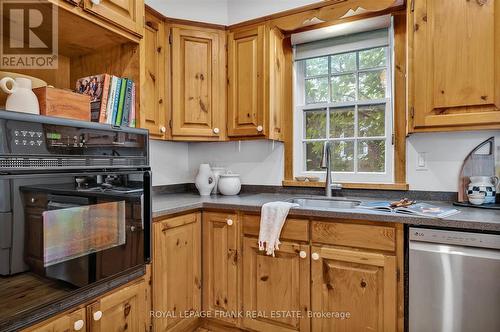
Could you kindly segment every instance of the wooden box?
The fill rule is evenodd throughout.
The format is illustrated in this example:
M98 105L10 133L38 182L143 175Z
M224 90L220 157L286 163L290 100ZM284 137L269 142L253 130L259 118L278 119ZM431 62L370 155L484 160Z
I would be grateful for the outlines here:
M40 109L40 114L42 115L66 118L77 120L90 121L91 117L90 102L90 97L87 95L76 93L67 90L59 89L52 87L41 87L33 89L33 91L38 98Z

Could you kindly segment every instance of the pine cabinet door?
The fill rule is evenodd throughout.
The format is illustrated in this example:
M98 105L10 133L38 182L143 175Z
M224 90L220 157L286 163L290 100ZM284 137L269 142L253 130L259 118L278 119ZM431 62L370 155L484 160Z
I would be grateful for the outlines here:
M200 225L201 213L193 213L164 220L153 224L153 284L152 288L153 296L153 310L167 313L163 317L153 319L153 325L154 331L185 331L187 325L191 324L195 318L186 317L186 313L201 311L201 230Z
M478 0L466 1L444 0L439 1L425 0L414 0L409 8L409 37L410 67L409 78L410 98L409 102L410 122L410 131L500 128L500 63L498 59L500 52L500 1L492 0Z
M139 331L149 332L150 323L148 318L149 310L147 291L147 284L145 280L141 282L131 285L105 296L98 301L87 307L88 316L87 320L90 326L90 331L95 332L122 331Z
M241 257L239 223L235 214L213 213L203 213L203 274L204 278L203 283L203 309L206 311L224 313L220 315L217 315L217 319L223 320L234 325L238 325L239 291L239 274Z
M77 331L81 331L83 332L87 330L86 321L86 312L85 308L81 308L72 312L61 315L47 323L42 323L26 329L22 332L58 332Z
M275 257L269 256L258 249L257 238L245 237L243 253L243 313L255 313L255 317L245 316L243 320L243 327L258 331L309 331L310 327L307 313L309 309L310 293L310 269L309 246L295 243L282 242L279 249L275 253Z
M266 134L264 118L266 103L265 68L266 64L265 53L265 26L262 25L257 27L230 32L228 40L228 76L229 80L228 99L228 136L257 136Z
M158 18L146 12L146 22L144 30L144 38L141 42L141 55L144 59L144 70L141 81L141 88L140 127L148 129L151 138L164 139L167 137L167 123L166 79L167 75L166 66L167 61L166 34L163 22Z
M312 330L316 332L325 331L371 331L388 332L396 330L397 295L397 284L396 257L377 253L312 246L312 253L311 273L312 281L311 293L312 301L312 310L313 314L328 313L338 313L338 316L312 318Z
M92 2L91 0L84 0L83 3L85 10L103 18L131 32L141 35L143 21L144 7L144 2L141 0L100 0Z
M195 137L206 137L216 139L223 138L225 134L226 92L225 75L225 31L196 29L191 27L173 27L172 32L172 131L174 136Z

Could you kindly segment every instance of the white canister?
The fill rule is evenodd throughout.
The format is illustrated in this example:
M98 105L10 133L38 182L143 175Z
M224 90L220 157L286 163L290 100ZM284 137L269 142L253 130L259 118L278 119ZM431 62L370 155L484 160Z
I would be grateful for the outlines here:
M14 79L10 77L5 77L0 80L0 89L9 95L7 98L5 106L6 110L20 112L35 114L39 115L39 102L32 90L32 83L31 79L19 77Z
M219 189L218 188L218 181L221 174L225 174L226 172L226 168L224 167L213 167L211 168L214 175L215 181L215 185L212 191L212 194L216 194L220 193Z
M236 195L240 192L241 188L241 183L239 174L233 174L229 172L225 174L221 174L219 177L218 186L219 191L224 195Z
M200 164L198 174L195 180L195 185L199 192L200 196L209 196L211 193L215 185L215 179L212 171L209 164Z

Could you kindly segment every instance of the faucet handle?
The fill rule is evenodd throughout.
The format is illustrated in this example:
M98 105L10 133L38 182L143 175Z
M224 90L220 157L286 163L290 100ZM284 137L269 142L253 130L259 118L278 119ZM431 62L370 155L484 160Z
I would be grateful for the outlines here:
M332 189L342 189L343 185L342 187L342 184L338 183L332 183L331 185Z

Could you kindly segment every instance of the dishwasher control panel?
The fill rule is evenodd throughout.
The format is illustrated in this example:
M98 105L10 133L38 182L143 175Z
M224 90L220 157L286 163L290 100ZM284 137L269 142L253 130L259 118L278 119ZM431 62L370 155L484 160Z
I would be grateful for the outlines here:
M500 235L466 232L418 228L409 228L409 240L412 241L428 242L433 243L458 245L462 246L479 247L483 248L500 249Z

